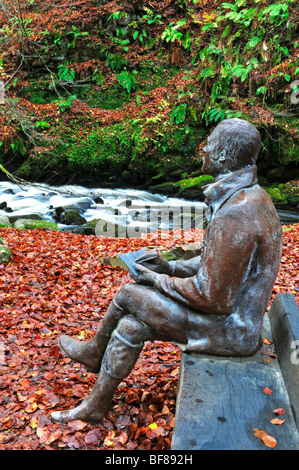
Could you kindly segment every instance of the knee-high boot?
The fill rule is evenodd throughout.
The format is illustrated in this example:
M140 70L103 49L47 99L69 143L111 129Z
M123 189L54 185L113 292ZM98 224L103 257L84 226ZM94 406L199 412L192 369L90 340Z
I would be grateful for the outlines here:
M70 336L66 335L61 336L58 341L60 348L64 353L69 358L84 365L87 371L98 373L100 369L103 356L112 333L116 327L119 321L125 313L123 309L118 304L114 297L108 309L99 326L95 335L91 340L84 342L77 340Z
M143 347L144 343L133 344L126 338L122 336L115 330L109 342L103 357L101 368L98 378L89 396L77 407L71 410L53 412L51 415L52 420L59 423L67 423L68 421L77 419L95 424L101 420L105 412L111 408L114 393L117 387L122 380L129 375L135 364Z

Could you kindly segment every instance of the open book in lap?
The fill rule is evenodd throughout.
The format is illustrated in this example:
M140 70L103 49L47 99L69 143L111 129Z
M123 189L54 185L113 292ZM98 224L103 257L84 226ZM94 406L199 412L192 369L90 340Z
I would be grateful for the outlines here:
M138 263L142 264L143 261L148 261L157 257L157 250L148 250L144 248L140 250L132 252L121 254L118 255L120 259L124 262L127 267L132 274L138 275L138 274L134 268L134 263Z

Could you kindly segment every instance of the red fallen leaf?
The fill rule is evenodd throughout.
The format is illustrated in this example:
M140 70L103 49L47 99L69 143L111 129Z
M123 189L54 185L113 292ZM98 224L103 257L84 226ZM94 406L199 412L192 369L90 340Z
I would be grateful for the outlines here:
M273 409L273 413L278 415L281 416L285 414L285 410L282 408L278 408L274 410Z
M9 435L5 433L0 433L0 444L4 444L10 441L14 436L12 435L13 434Z
M164 405L161 412L163 414L161 415L169 414L170 411L167 405Z
M48 440L49 436L49 432L47 428L41 428L37 427L36 430L37 435L39 438L39 442L42 444L46 442Z
M95 430L91 430L93 431L88 432L84 438L84 440L86 443L87 444L98 445L99 441L99 438L96 433Z
M130 424L130 416L126 415L123 415L118 418L117 417L116 424L117 428L121 429L124 428Z
M23 402L26 401L27 397L28 396L22 396L20 392L17 392L17 394L16 392L17 398L19 402Z
M126 432L122 432L117 438L117 439L121 444L125 444L127 442L128 438L128 436Z
M73 447L77 449L79 449L81 445L81 443L79 439L80 436L79 433L77 433L73 436L72 436L68 443L68 447Z
M116 444L115 443L113 439L115 438L115 431L111 430L108 433L108 434L104 440L104 441L103 445L108 447L112 447Z
M274 392L268 387L265 387L263 390L264 393L268 395L270 395Z
M32 402L34 403L28 405L25 409L26 414L27 413L31 413L35 412L38 407L38 404L36 402Z
M70 421L68 424L68 428L72 431L76 431L83 430L87 425L87 423L80 420L73 420L75 421Z
M256 428L254 428L255 434L254 434L255 436L260 438L266 446L273 448L277 445L277 442L275 438L267 433L263 430L260 430Z
M49 351L49 356L52 356L57 359L59 357L60 353L60 349L59 347L55 345L56 346L52 346Z

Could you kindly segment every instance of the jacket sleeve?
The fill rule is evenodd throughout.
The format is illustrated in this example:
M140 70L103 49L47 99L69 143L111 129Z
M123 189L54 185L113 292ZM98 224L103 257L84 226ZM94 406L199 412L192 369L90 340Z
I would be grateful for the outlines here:
M163 274L156 277L155 282L155 287L164 294L185 305L206 313L229 314L237 298L244 277L248 271L255 243L246 225L246 221L232 212L231 216L216 217L210 224L205 235L205 244L197 273L191 277L185 278L173 277Z
M200 264L201 259L201 255L200 255L187 260L180 260L170 261L169 264L172 272L171 275L176 277L183 278L190 277L194 275L198 272Z

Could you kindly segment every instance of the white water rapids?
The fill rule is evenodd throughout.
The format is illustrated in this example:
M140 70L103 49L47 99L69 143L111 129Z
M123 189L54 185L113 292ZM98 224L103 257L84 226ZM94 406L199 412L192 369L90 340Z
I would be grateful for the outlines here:
M168 213L172 213L173 221L175 216L185 217L185 223L183 228L190 228L190 213L193 218L197 216L202 219L202 215L206 206L203 202L189 201L176 198L169 198L165 196L134 189L115 189L87 188L76 185L67 185L59 187L51 187L45 184L20 186L11 182L0 182L0 207L5 206L0 210L0 214L10 217L28 218L34 214L47 221L55 222L55 209L61 207L77 209L87 222L99 219L118 226L130 227L133 236L138 236L139 232L143 233L147 231L154 232L158 227L158 213L159 215L159 229L164 230L170 230ZM71 231L71 227L58 223L58 229Z

